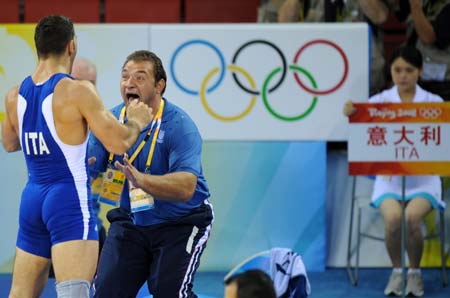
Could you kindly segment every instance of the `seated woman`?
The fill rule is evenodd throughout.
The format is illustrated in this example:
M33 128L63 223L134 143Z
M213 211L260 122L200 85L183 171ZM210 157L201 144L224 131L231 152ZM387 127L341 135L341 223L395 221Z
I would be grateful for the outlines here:
M439 176L408 176L405 180L405 192L406 206L405 210L406 232L406 240L405 244L410 266L407 276L406 295L423 296L423 284L421 272L419 267L423 249L423 240L421 225L423 219L433 208L443 210L445 205L441 197L441 181ZM385 290L385 295L402 295L401 250L401 225L402 211L401 207L402 193L402 178L398 176L376 176L372 197L372 206L380 209L384 219L385 227L385 242L389 256L393 266L393 270ZM390 63L390 70L394 84L393 87L369 98L369 103L399 102L442 102L443 98L424 90L417 85L422 69L423 60L420 52L415 47L400 47L394 51ZM352 102L348 101L343 108L345 116L351 116L356 110Z

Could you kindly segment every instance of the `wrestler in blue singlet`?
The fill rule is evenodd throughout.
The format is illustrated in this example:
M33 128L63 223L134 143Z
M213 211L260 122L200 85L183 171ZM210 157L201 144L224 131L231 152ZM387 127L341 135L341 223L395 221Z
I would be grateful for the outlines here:
M51 257L51 246L61 242L73 240L97 240L96 221L90 197L90 185L86 152L87 144L87 139L80 145L69 145L62 142L58 136L55 128L52 108L53 94L56 85L62 78L72 78L68 75L60 73L52 76L44 83L35 84L31 77L27 77L20 86L17 110L19 123L21 147L24 154L28 170L28 181L23 191L21 199L17 247L27 252L47 258Z

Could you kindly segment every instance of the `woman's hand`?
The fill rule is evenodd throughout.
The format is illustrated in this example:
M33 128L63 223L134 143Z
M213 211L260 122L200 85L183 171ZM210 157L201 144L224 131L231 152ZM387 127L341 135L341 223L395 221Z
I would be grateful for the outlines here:
M348 100L345 104L343 110L344 115L348 117L353 115L356 112L356 108L354 106L352 101L350 100Z

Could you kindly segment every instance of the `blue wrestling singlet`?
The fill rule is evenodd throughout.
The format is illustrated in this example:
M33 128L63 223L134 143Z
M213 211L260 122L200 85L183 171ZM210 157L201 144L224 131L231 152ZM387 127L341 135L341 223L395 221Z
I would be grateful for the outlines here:
M61 79L71 77L66 74L56 74L43 83L35 84L29 76L22 82L19 92L17 109L21 147L25 157L28 171L28 181L23 191L21 198L17 247L27 252L47 258L51 258L51 246L61 242L73 240L97 240L96 219L90 197L89 173L86 153L87 149L87 139L80 145L69 145L62 142L59 138L56 131L52 109L53 96L54 88Z

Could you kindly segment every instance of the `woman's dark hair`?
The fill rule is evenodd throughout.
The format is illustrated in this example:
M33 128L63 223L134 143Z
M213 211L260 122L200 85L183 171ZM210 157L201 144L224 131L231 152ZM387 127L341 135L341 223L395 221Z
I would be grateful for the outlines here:
M389 61L389 65L392 65L394 61L398 58L402 58L407 62L412 65L420 69L422 68L423 64L423 60L422 56L420 52L417 48L410 46L403 46L394 50Z

